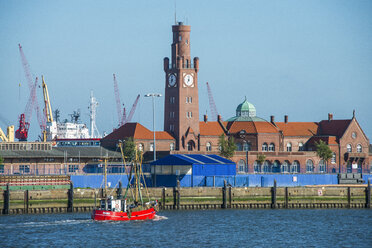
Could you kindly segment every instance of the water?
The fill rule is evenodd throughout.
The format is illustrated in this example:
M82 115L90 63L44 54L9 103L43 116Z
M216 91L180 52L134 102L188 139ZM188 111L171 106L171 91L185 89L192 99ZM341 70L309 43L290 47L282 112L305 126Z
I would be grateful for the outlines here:
M157 247L280 247L372 247L372 211L363 209L356 210L334 209L321 210L224 210L168 211L160 212L155 220L127 222L93 222L88 213L30 215L0 216L0 247Z

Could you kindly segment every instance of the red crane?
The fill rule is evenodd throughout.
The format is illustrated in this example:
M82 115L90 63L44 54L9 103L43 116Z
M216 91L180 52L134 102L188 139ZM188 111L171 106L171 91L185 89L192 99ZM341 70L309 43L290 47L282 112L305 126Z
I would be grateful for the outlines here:
M136 108L137 105L140 97L140 94L139 94L136 99L133 105L132 106L132 107L128 116L129 117L125 119L123 125L128 122L130 122L135 112Z
M30 120L32 115L32 111L36 98L36 90L38 79L37 77L36 77L34 85L32 85L29 98L27 103L25 109L24 113L21 114L19 120L19 127L17 131L16 129L15 137L21 141L27 141L28 136L28 132L30 124Z
M210 86L209 85L208 81L206 84L207 86L208 95L209 101L211 112L211 119L212 121L216 121L217 119L218 113L216 105L214 101Z
M114 87L114 91L116 102L117 111L119 126L122 126L124 121L123 116L121 110L121 105L120 98L116 76L117 75L113 74Z
M30 70L30 67L28 62L25 56L21 45L19 43L19 49L23 67L27 81L30 91L30 97L28 103L27 103L25 112L23 113L25 117L23 119L21 113L20 120L20 125L18 130L22 130L21 125L21 120L24 119L25 124L28 123L24 127L29 127L32 113L32 109L35 109L39 126L42 132L45 130L46 126L46 118L45 116L41 114L40 108L37 99L36 91L37 85L37 79L36 77L35 84L34 86L32 82L33 82ZM22 133L27 135L25 137L24 135L20 138L27 140L28 128L27 128L27 132Z

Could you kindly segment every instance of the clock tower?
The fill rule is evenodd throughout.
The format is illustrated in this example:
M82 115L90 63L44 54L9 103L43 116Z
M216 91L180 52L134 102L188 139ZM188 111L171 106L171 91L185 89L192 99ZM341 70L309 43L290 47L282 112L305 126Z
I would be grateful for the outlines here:
M198 93L198 84L197 75L199 67L199 60L196 56L192 62L190 54L190 26L186 25L179 21L178 24L172 26L173 40L171 47L172 52L171 61L166 57L164 60L165 82L165 97L164 120L164 130L172 134L176 140L176 150L199 150L199 116Z

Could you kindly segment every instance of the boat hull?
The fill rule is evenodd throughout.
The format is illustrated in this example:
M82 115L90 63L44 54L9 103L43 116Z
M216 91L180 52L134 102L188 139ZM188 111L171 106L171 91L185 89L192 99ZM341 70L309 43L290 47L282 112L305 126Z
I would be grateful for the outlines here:
M106 210L93 210L92 217L93 220L100 221L110 220L111 221L122 221L137 220L141 220L154 219L156 212L154 208L149 208L149 209L138 211L134 211L128 216L127 212L117 212Z

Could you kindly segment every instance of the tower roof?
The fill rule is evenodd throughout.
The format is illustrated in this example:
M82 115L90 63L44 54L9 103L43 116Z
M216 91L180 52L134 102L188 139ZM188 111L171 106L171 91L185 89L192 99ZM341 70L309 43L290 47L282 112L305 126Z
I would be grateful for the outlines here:
M257 117L256 116L256 109L253 104L248 102L246 98L245 99L245 100L237 106L236 111L236 116L231 118L227 120L228 122L235 121L252 121L261 122L265 122L267 121L261 118Z

